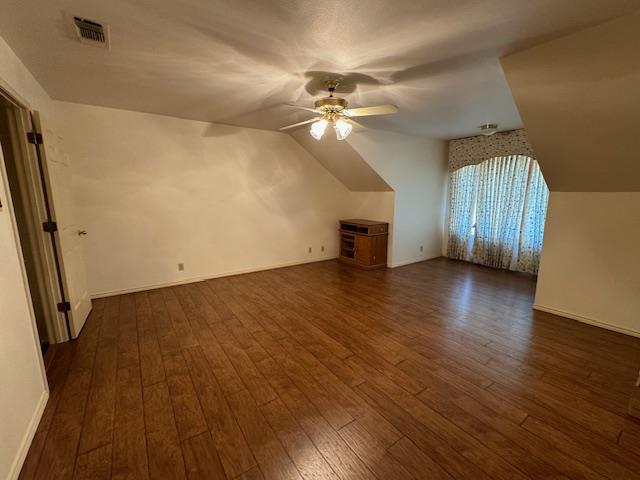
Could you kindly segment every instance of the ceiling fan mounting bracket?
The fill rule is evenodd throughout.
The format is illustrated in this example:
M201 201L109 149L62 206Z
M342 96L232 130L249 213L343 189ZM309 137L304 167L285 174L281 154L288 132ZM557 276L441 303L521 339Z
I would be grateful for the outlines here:
M331 97L333 97L333 94L336 89L339 85L341 80L337 79L330 79L332 80L327 80L326 85Z

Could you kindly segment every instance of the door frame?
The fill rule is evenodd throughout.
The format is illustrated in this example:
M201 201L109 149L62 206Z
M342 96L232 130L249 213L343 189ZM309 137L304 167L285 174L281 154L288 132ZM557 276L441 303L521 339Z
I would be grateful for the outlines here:
M67 289L60 249L60 243L55 232L49 233L43 230L43 221L55 221L55 213L51 199L51 184L43 151L35 144L28 142L27 132L38 132L39 123L36 112L0 84L0 96L16 109L12 139L16 153L16 171L21 189L20 195L29 202L25 214L28 230L35 238L21 239L32 242L32 248L36 249L36 273L38 284L47 315L45 321L50 344L71 340L70 324L67 312L59 311L58 304L66 301L66 293ZM24 262L24 254L14 210L13 201L7 180L7 202L10 210L14 232L19 249L23 279L28 292L34 329L37 339L38 335L31 292ZM3 160L2 169L6 175L6 167Z

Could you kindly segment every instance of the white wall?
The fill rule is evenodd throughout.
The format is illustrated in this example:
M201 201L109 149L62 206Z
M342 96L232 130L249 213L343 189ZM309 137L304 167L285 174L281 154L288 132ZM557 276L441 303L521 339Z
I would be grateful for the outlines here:
M391 266L397 266L441 256L446 202L445 195L447 164L446 142L438 140L405 135L389 132L368 130L352 134L348 139L351 145L378 173L395 190L395 202L391 257ZM422 253L419 246L423 246Z
M75 192L81 224L89 233L85 240L88 277L92 294L100 295L234 273L336 257L338 252L337 220L373 210L388 217L393 204L393 194L352 193L330 174L307 152L288 135L275 132L218 125L163 116L61 102L56 102L58 128L73 163ZM185 271L178 271L177 263L185 263Z
M619 331L640 336L640 193L551 192L535 302L536 308Z
M48 394L37 337L30 299L28 293L22 260L17 241L11 209L4 162L0 160L0 200L3 206L0 210L0 420L0 478L16 479L42 413ZM46 94L0 36L0 86L34 108L44 111L44 117L51 118L51 104Z

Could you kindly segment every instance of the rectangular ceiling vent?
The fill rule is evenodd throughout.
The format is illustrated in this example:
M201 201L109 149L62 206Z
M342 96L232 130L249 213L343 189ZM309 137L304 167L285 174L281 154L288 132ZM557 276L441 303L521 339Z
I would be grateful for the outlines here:
M109 28L97 22L79 17L74 17L74 23L79 42L91 45L109 49L110 47Z

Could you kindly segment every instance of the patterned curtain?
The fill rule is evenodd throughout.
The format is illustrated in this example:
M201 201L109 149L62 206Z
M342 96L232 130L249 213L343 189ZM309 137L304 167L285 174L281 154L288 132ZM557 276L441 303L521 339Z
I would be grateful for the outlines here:
M513 155L492 158L481 163L464 167L454 171L451 175L449 213L449 235L448 256L493 267L536 273L538 269L548 200L548 190L537 162L532 158L522 155Z
M537 273L542 249L543 241L544 227L549 196L549 190L544 179L540 168L538 164L535 160L531 160L531 165L525 198L524 211L519 245L517 257L517 263L514 269L519 271Z
M522 155L535 159L535 155L529 141L526 133L524 129L520 129L502 132L499 132L493 135L487 136L482 135L452 140L449 143L449 171L453 172L463 167L470 165L476 165L492 158L511 155Z
M448 256L455 259L470 260L471 251L475 221L475 214L478 179L478 169L474 166L467 166L452 173L450 178L449 207L449 227Z

